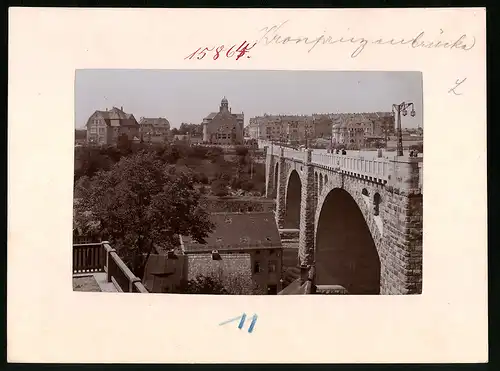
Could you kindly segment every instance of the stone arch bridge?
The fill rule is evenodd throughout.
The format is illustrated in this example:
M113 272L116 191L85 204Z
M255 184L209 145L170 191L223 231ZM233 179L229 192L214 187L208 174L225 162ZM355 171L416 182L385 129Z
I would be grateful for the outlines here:
M342 286L351 294L420 294L422 290L422 170L423 158L402 156L364 158L359 156L319 153L308 150L297 150L274 146L266 146L266 196L276 199L276 221L280 229L297 230L299 234L299 247L298 258L303 277L308 276L314 287L320 289Z

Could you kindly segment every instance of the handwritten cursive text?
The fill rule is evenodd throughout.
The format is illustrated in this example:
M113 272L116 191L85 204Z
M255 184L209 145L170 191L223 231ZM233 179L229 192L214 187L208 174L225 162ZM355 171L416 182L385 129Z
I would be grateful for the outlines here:
M249 42L245 41L237 47L237 43L229 47L224 45L208 47L200 47L190 54L183 59L188 59L190 60L194 58L200 60L204 58L208 52L213 54L211 59L216 60L220 57L232 58L232 57L236 56L236 60L238 60L245 55L249 58L248 52L257 44L255 43L251 46L249 46Z
M455 86L451 88L448 92L448 93L452 93L456 95L462 95L462 93L457 93L456 90L459 86L467 80L467 78L465 78L461 80L459 79L457 79L455 83Z
M438 40L426 39L427 34L423 31L411 38L371 39L363 37L334 37L325 33L313 36L286 36L285 27L288 23L289 19L279 24L263 28L259 31L262 35L257 44L270 45L302 44L310 45L309 53L319 45L328 45L346 43L354 44L355 48L351 54L351 58L357 58L369 44L378 45L390 45L394 46L401 45L407 45L413 48L424 48L431 49L435 48L456 49L466 51L470 50L474 47L476 42L475 37L464 34L457 38L444 41L443 39ZM444 34L444 30L440 30L440 35Z

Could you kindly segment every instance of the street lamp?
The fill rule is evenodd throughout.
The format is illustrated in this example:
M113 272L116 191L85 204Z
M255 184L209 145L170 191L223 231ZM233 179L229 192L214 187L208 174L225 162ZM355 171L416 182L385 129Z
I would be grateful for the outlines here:
M411 107L411 111L410 113L411 117L415 117L416 114L414 108L414 104L410 102L403 102L399 104L392 104L392 114L397 113L397 133L398 137L397 148L397 156L403 156L402 132L401 123L401 113L405 117L408 113L407 109Z

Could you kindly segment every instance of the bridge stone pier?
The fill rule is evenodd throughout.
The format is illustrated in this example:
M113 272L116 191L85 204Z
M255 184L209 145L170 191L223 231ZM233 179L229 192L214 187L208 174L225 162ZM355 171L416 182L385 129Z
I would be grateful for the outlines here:
M276 219L279 229L299 230L299 247L298 260L304 275L310 277L318 291L334 286L344 287L351 294L420 294L422 290L422 206L423 194L422 190L423 158L402 156L383 157L318 153L308 150L301 151L270 145L266 147L266 195L270 198L276 198Z

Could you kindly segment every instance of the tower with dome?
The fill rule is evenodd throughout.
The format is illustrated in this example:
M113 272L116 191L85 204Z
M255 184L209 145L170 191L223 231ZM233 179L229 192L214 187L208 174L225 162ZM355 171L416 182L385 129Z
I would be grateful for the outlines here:
M236 145L243 144L244 113L232 113L228 100L224 95L220 103L219 111L211 113L203 119L202 125L203 127L203 142L208 144L229 145Z

